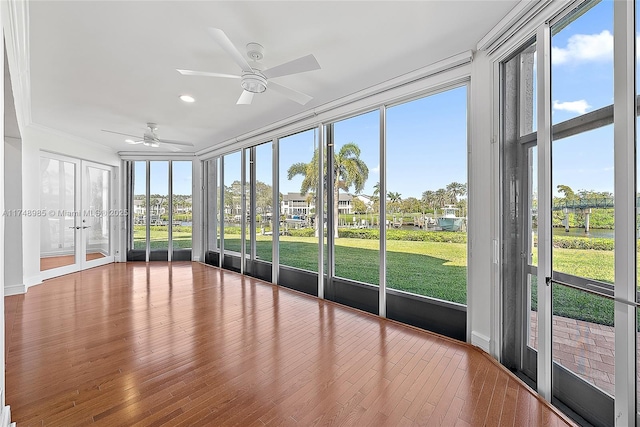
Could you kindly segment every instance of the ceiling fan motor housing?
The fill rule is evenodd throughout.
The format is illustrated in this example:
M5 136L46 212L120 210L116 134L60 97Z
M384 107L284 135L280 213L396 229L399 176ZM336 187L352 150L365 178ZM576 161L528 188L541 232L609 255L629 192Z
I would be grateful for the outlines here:
M261 93L265 91L267 87L267 80L265 76L259 71L254 69L253 72L243 72L241 79L241 85L243 89L249 92L256 93Z

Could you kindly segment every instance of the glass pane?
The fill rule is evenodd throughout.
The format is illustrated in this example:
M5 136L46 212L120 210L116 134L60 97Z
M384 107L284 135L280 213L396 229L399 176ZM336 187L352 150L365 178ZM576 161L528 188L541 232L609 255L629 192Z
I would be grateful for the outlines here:
M614 214L613 187L614 183L613 156L613 125L604 127L552 142L552 179L553 201L552 206L553 238L553 270L608 283L614 283Z
M318 240L316 236L317 224L315 220L315 193L318 186L318 154L316 136L316 130L313 129L283 138L279 142L280 187L281 197L280 228L282 235L279 240L280 265L318 272Z
M610 395L614 396L614 351L615 347L613 322L614 314L614 301L605 298L574 289L555 284L552 288L553 302L553 320L552 325L553 347L553 360L571 371L587 382L599 388Z
M146 226L147 222L146 209L146 161L136 161L134 164L133 178L134 182L133 219L133 243L132 248L138 250L146 250Z
M527 285L528 295L527 299L528 303L528 310L527 308L528 315L527 319L528 325L527 330L528 334L528 338L527 342L530 347L537 350L538 327L537 329L538 322L537 289L537 275L527 274Z
M528 149L529 171L529 188L528 195L529 199L528 228L531 232L528 251L528 258L527 262L531 265L536 266L538 265L538 231L537 227L538 213L538 202L537 198L538 192L538 163L537 146Z
M173 192L172 199L172 242L174 251L192 248L192 161L172 161L172 188Z
M251 149L245 149L245 165L244 188L244 199L243 208L245 213L243 219L245 227L245 253L248 259L251 255L251 212L250 208L251 200Z
M168 171L168 161L150 161L150 239L151 251L168 251L168 237L169 195L168 188L169 184Z
M520 137L529 134L537 130L537 98L536 94L537 86L537 57L536 44L534 43L519 54L520 67L519 71L520 75L519 95L520 105L519 111L520 115L519 119Z
M386 203L387 209L387 287L454 302L466 304L467 247L466 221L467 211L466 185L467 173L467 87L461 87L390 108L387 112L387 187Z
M87 184L87 198L84 202L83 226L89 226L84 231L86 242L86 261L102 258L110 255L110 218L109 211L111 206L109 202L110 192L110 171L89 166L86 168ZM91 213L86 215L87 210Z
M272 143L258 145L255 150L256 160L255 166L256 172L256 230L256 259L272 262L272 249L273 211L272 166L272 158L273 152Z
M217 232L215 227L218 207L216 199L217 192L216 171L216 165L217 159L205 161L206 167L207 177L206 175L207 185L206 220L207 242L206 251L213 251L217 249L217 240L216 238Z
M376 209L379 203L374 206L374 198L379 196L375 193L379 180L380 159L379 152L379 111L372 112L334 123L334 184L333 196L334 202L331 214L336 220L334 225L335 249L335 275L347 279L379 285L379 232Z
M225 217L224 228L224 248L225 252L234 252L239 255L241 248L241 231L242 212L241 171L241 153L237 152L223 157L224 167L224 213Z
M601 2L587 2L584 9L572 15L558 24L553 29L551 59L552 85L552 123L558 123L612 104L613 100L613 1L603 1Z
M40 161L41 177L41 209L46 211L47 215L41 217L41 232L40 267L41 271L68 265L76 264L75 253L75 221L77 209L75 203L75 164L43 157Z

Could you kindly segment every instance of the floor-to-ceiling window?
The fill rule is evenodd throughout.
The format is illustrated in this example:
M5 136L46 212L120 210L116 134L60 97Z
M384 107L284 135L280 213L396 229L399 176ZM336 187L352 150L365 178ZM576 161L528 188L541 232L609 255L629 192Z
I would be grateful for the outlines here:
M255 212L256 234L256 247L255 258L262 261L271 262L272 258L273 226L273 221L278 219L278 205L273 203L272 174L273 154L272 143L265 143L255 147L254 165L255 169Z
M279 239L279 258L281 266L314 272L318 272L318 242L317 233L320 225L316 220L316 194L318 187L318 148L317 133L315 129L306 131L279 139L279 187L280 191L279 216L281 235Z
M127 256L128 261L148 261L191 260L192 242L192 160L134 160L127 163L129 196L129 213Z
M192 161L172 161L172 211L172 260L191 260L192 236L192 229L193 225L192 216L193 213L192 208Z
M457 88L387 108L386 195L380 195L380 200L386 204L386 216L384 225L386 229L387 288L462 304L466 304L467 246L467 86Z
M375 285L379 284L379 208L380 136L379 111L377 110L340 121L333 124L333 188L332 207L327 214L333 217L334 257L334 275L338 278Z

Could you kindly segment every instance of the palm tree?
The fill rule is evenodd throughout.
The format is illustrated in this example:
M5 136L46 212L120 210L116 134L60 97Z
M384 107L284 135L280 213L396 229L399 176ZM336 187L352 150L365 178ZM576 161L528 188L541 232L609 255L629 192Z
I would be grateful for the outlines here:
M342 146L338 152L334 154L333 171L333 190L334 204L333 209L334 219L334 236L338 238L338 222L339 212L338 205L340 189L347 191L353 186L356 194L360 193L363 189L369 173L368 167L360 157L361 151L357 144L351 142ZM287 172L289 180L298 175L303 176L300 192L303 196L309 192L314 192L318 187L318 150L316 149L310 163L296 163L290 166ZM326 191L326 180L323 185ZM325 166L325 176L326 174L326 162L324 162Z
M458 200L458 196L464 196L466 193L466 184L462 184L457 182L452 182L446 186L446 191L448 194L452 204L456 204Z
M389 203L392 208L393 208L392 211L395 212L396 210L399 211L399 207L401 200L402 202L401 194L397 192L388 192L387 197L389 199Z

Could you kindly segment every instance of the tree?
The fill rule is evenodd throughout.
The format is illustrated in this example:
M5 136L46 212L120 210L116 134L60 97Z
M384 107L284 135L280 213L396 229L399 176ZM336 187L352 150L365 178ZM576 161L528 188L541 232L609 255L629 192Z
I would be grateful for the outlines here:
M453 204L457 203L458 199L458 196L462 196L466 195L466 184L462 184L457 182L452 182L446 186L446 191L449 196L450 202Z
M449 195L446 190L441 188L441 189L436 190L434 194L434 203L436 207L442 208L447 204L449 204L450 200Z
M369 173L368 167L360 157L361 151L357 144L351 142L342 146L337 153L334 153L333 171L332 172L334 185L333 189L334 207L333 212L335 220L334 235L338 237L338 220L339 213L338 208L339 190L348 191L352 186L356 194L360 193L363 189ZM287 172L289 180L298 175L303 177L300 192L303 196L309 192L315 192L318 187L318 152L317 148L314 152L311 162L307 163L298 162L290 166ZM326 191L326 180L323 185L324 191ZM326 160L325 163L325 177L326 175Z
M400 204L402 200L401 194L398 192L388 192L387 194L387 198L389 202L390 212L391 213L395 213L400 211Z
M421 211L421 204L419 200L414 197L410 197L401 201L401 211L404 213L417 213Z
M422 193L422 201L426 206L428 208L433 211L435 209L436 205L436 201L435 192L431 190L427 190Z
M560 184L562 185L557 185L557 189L559 193L562 193L564 197L567 201L576 199L576 196L574 192L569 186Z
M365 203L357 197L353 197L352 202L353 212L362 214L367 212L367 207Z

